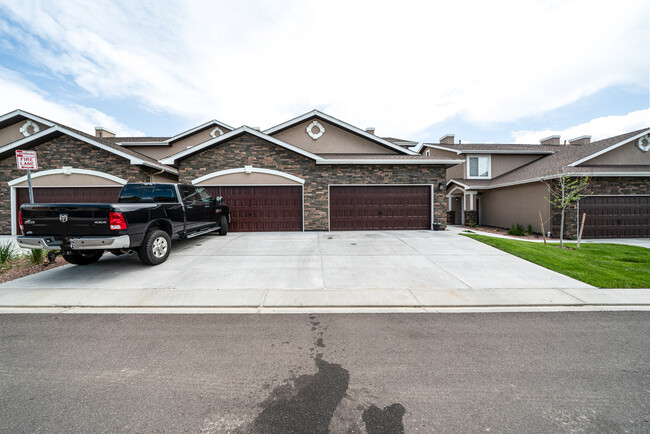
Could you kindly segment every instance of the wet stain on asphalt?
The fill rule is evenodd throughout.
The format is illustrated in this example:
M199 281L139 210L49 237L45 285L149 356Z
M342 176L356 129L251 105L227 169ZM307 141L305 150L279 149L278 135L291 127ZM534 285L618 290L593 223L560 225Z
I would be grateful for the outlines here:
M404 433L404 428L402 419L405 413L405 409L400 403L396 403L382 409L383 410L374 405L370 407L363 412L362 418L366 426L366 430L368 434L397 434Z
M315 359L318 372L312 375L303 375L297 378L294 383L295 391L290 391L290 385L278 386L272 393L271 397L265 401L265 408L253 422L250 432L257 433L329 433L329 426L334 412L344 396L349 384L349 373L339 365L326 362L320 358Z
M321 322L315 321L316 315L309 315L311 330L316 332L314 347L310 348L310 358L314 360L318 371L314 374L294 377L294 370L288 371L293 378L287 380L281 385L274 388L267 399L260 403L263 410L248 427L238 432L255 433L329 433L332 420L339 405L346 398L334 424L336 431L344 427L340 426L342 413L349 415L343 420L352 421L347 427L347 433L361 432L361 420L365 423L367 434L404 433L403 418L406 411L402 404L396 403L382 409L373 404L369 407L359 404L351 408L351 404L356 400L348 396L350 373L339 364L329 362L323 359L323 352L317 352L316 348L325 348L323 336L328 327L321 328ZM270 384L266 383L261 387L265 390L270 389ZM290 343L286 340L283 344Z

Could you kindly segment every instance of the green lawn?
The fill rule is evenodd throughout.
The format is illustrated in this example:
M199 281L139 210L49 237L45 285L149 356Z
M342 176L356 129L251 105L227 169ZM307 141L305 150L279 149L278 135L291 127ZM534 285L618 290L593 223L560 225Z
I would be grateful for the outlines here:
M506 239L466 233L461 235L474 239L534 263L597 287L606 288L650 288L650 249L632 246L611 244L581 244L580 248L576 250L560 249L557 244L550 244L546 246L542 243ZM567 247L576 248L576 243L564 243Z

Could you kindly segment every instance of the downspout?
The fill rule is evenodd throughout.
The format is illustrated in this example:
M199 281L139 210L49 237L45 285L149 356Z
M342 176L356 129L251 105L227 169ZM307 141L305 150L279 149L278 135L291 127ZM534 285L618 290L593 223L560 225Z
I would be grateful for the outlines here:
M166 171L164 169L158 172L152 172L150 175L150 182L153 183L154 181L154 176L161 174Z

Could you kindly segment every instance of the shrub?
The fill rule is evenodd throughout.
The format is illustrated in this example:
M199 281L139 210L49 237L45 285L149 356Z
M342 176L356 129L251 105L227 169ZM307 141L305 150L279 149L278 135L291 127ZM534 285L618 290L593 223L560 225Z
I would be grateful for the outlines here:
M6 241L8 242L0 243L0 265L1 265L8 261L12 260L16 256L15 245L10 241Z
M46 254L46 250L42 249L31 249L27 254L27 256L31 264L37 265L39 264L43 264L45 260Z
M526 231L527 234L529 235L533 235L534 233L533 228L531 224L528 224Z
M522 225L518 224L514 224L510 227L512 228L508 230L508 234L510 235L521 236L525 235L524 229L523 229Z

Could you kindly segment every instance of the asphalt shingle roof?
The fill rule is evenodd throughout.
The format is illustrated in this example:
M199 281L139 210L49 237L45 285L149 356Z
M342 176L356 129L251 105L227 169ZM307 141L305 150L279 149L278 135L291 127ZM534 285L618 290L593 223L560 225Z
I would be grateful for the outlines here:
M496 186L504 184L513 183L542 178L558 174L564 171L586 173L621 172L636 172L650 169L650 157L646 164L641 160L638 166L607 166L603 165L591 166L586 162L574 168L566 169L569 165L618 143L625 141L648 130L648 128L639 130L616 136L584 145L573 145L555 146L556 150L554 154L543 157L490 180L477 180L456 178L455 181L474 187Z

